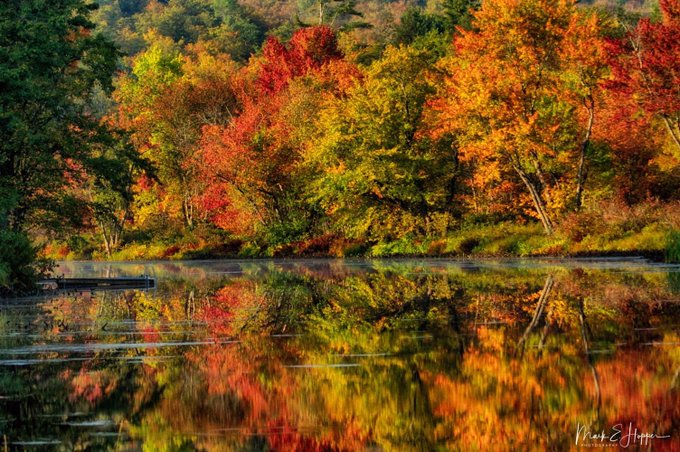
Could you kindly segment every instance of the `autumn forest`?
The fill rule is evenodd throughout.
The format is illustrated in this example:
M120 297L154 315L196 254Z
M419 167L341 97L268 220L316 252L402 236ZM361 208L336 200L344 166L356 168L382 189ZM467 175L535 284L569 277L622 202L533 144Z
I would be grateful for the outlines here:
M680 0L578 3L567 0L166 0L53 0L7 0L0 6L0 292L25 289L49 259L179 259L209 257L368 256L524 256L646 253L659 259L680 260Z

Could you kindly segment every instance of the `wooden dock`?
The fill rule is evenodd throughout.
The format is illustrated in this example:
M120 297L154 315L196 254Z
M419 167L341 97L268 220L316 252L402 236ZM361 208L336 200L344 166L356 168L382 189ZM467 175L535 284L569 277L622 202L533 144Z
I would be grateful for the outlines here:
M126 289L151 289L156 287L156 279L148 276L142 276L138 277L95 278L52 278L40 281L39 284L44 290L103 290Z

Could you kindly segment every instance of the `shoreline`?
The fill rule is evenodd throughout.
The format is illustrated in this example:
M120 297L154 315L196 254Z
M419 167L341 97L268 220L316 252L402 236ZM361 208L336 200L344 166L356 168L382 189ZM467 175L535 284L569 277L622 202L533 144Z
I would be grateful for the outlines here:
M304 261L341 261L345 262L360 261L401 261L416 260L439 261L530 261L553 260L578 261L624 261L645 260L654 263L665 263L663 251L640 250L636 252L585 253L562 255L533 255L529 256L515 255L496 255L482 254L460 255L401 255L379 256L350 256L316 255L266 256L245 257L241 256L222 256L218 255L195 258L143 258L122 260L112 259L67 259L55 260L56 263L82 263L115 264L156 263L189 262L233 262Z
M404 254L398 253L380 256L364 254L360 255L342 256L326 253L313 253L245 256L237 254L221 254L217 252L213 253L207 250L196 256L167 257L149 256L140 256L130 259L71 258L51 259L55 261L70 262L125 262L158 261L156 262L229 260L236 261L281 260L303 260L307 259L342 260L378 260L401 259L461 259L465 260L476 259L608 259L616 258L627 259L642 258L657 262L662 262L666 260L664 250L637 249L622 251L602 250L584 251L572 253L553 253L531 254L527 255L506 253L470 253L466 254L456 253L429 254L425 253Z

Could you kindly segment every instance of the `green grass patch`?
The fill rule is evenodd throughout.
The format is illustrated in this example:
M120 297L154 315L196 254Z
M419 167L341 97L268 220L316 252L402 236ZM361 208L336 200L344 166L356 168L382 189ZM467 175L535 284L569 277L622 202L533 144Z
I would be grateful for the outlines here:
M371 257L407 256L425 255L429 246L423 241L419 241L410 236L406 236L398 240L387 242L381 242L371 247L368 252Z
M611 230L599 235L588 235L580 242L571 247L570 252L583 254L588 253L592 254L600 252L605 253L624 253L656 252L663 253L666 242L667 229L657 223L646 226L639 231L629 230Z
M556 233L548 237L539 223L467 223L443 235L421 235L410 233L402 237L377 243L330 234L311 236L301 240L273 245L247 237L236 237L222 231L197 229L150 242L140 236L128 236L124 245L110 257L115 260L231 258L328 256L338 257L402 257L421 256L450 257L526 257L539 256L620 255L643 254L656 257L665 256L668 262L680 262L680 231L677 227L669 232L669 224L661 215L640 217L649 222L612 220L589 213L573 214L557 227ZM41 255L57 260L80 259L106 260L107 256L95 235L84 235L48 244ZM8 269L0 266L0 284L7 279Z
M540 225L536 224L521 225L509 223L500 223L498 224L469 226L453 232L446 238L445 254L459 256L479 255L484 256L527 256L547 254L563 254L566 240L558 236L549 237L545 235Z

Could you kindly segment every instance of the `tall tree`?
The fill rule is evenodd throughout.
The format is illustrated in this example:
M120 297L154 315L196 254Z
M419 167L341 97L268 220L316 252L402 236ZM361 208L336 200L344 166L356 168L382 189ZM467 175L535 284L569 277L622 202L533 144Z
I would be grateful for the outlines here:
M122 242L124 229L131 219L134 194L133 189L136 179L142 170L150 171L149 162L138 154L127 138L125 131L115 131L108 143L96 146L87 168L81 167L77 177L73 178L67 191L86 208L81 221L95 227L101 235L106 254L110 257ZM97 173L107 174L107 178L97 177Z
M680 0L660 0L659 4L662 15L662 21L656 23L647 18L640 20L635 28L630 28L622 39L612 42L611 51L615 58L611 60L614 77L610 88L637 104L642 110L659 118L663 123L678 155L680 155L680 38Z
M203 187L199 176L195 159L201 136L202 127L208 125L226 125L236 112L237 102L232 85L232 77L236 70L235 64L226 56L213 56L200 46L192 46L193 54L181 55L172 42L162 39L136 58L132 73L121 80L117 96L120 102L121 122L132 133L137 149L154 163L170 218L177 212L186 228L193 228L197 217L197 198Z
M394 33L394 44L410 44L419 37L424 36L430 33L443 33L447 26L445 17L439 15L426 13L422 9L415 7L410 7L401 17L399 23L395 28Z
M464 31L454 40L455 54L442 67L451 73L440 109L443 130L455 130L460 134L461 158L466 161L484 162L478 168L483 177L496 177L503 168L510 168L525 186L537 216L548 235L554 231L554 209L564 205L564 197L560 195L560 178L573 171L574 165L569 157L580 143L578 121L562 80L568 63L562 51L569 28L578 12L573 2L566 0L487 0L476 14L472 31Z
M375 62L366 72L362 82L355 85L345 96L333 100L321 114L317 132L307 146L306 164L313 168L314 179L308 188L309 197L319 204L332 220L337 231L349 237L396 238L409 233L421 234L433 214L447 212L451 209L456 171L456 156L449 136L434 140L428 138L423 113L427 99L435 92L436 78L430 66L430 55L425 51L403 46L388 48L383 58Z
M60 196L71 168L68 161L86 162L92 145L107 134L90 108L92 93L96 86L110 91L112 77L118 55L112 44L99 35L93 33L93 25L87 18L94 7L81 0L63 0L47 2L40 0L10 0L0 3L0 190L3 199L0 220L2 227L17 230L26 228L32 216L38 212L58 208Z
M576 151L578 163L576 171L573 204L574 210L579 210L582 205L588 170L588 157L596 121L596 111L604 102L603 84L609 75L610 69L608 62L607 44L605 38L606 34L612 31L612 24L599 15L594 11L585 11L578 14L573 14L562 45L560 57L563 61L562 80L566 97L576 109L581 131L581 141Z
M342 78L353 69L343 62L334 33L328 26L300 28L286 45L271 37L264 46L261 59L254 59L244 71L237 91L241 108L238 115L225 127L206 127L201 152L203 179L209 184L204 199L215 224L240 233L245 229L282 229L278 240L284 236L289 238L304 231L309 213L299 201L301 187L295 173L300 159L301 138L319 111L324 92L331 95L349 84Z

